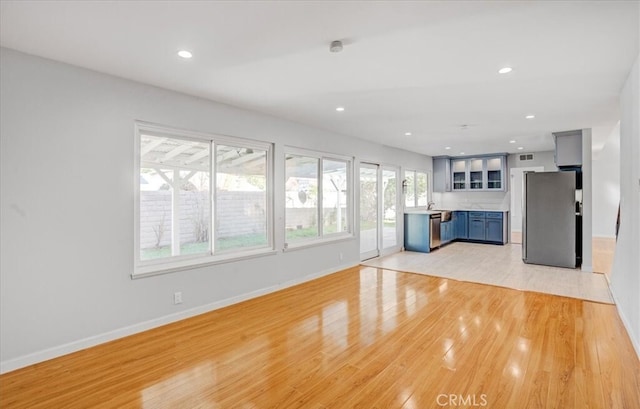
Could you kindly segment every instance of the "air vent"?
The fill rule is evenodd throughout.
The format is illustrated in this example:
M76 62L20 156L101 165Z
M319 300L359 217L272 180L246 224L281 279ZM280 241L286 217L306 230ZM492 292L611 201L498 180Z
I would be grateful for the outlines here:
M519 157L520 161L529 161L534 159L534 155L532 154L520 154Z

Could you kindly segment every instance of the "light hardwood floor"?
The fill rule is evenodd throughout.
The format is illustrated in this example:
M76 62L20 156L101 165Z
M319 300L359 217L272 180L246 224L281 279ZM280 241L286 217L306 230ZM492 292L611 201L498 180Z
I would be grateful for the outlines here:
M614 306L561 297L366 267L356 267L295 287L9 373L0 376L0 407L7 408L398 408L408 409L437 408L454 398L459 407L471 407L471 400L488 408L640 408L640 365Z

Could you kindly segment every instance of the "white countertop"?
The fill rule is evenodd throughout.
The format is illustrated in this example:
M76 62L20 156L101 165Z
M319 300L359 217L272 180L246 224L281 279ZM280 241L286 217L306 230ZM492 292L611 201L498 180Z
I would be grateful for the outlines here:
M434 214L439 213L442 211L474 211L495 212L501 212L505 213L510 210L498 209L490 209L468 208L457 208L453 209L447 208L434 210L416 209L411 209L405 210L405 213L410 214Z
M441 210L434 210L416 209L409 209L404 211L407 214L434 214L441 213Z

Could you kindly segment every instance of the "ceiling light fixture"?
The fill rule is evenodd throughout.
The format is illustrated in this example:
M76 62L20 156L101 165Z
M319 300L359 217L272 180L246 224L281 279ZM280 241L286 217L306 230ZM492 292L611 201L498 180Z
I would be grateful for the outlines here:
M458 154L463 155L465 154L465 152L461 152Z
M343 50L343 44L341 41L337 40L331 42L329 50L333 53L337 53Z
M185 59L189 59L193 57L193 55L190 51L186 50L181 50L177 53L181 58Z
M521 147L516 148L519 150L523 150L525 148Z
M516 140L510 140L509 143L512 144L516 143Z
M404 136L405 135L406 136L410 136L413 134L410 132L405 132Z
M498 73L503 74L505 74L511 72L513 69L510 67L504 67L500 69L499 68Z
M525 118L531 120L529 119L534 119L535 117L535 115L529 115L525 116Z
M346 109L343 107L337 107L336 110L338 112L342 112Z
M448 146L444 148L447 150L450 150L451 148L452 147Z

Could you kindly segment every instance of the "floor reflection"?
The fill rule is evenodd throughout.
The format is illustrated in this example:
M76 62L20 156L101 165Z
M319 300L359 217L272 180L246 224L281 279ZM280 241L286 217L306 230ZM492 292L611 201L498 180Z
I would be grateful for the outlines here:
M202 407L206 407L199 397L204 396L212 389L215 389L219 381L214 363L207 362L185 370L171 377L146 388L141 393L142 403L144 408L172 407L185 407L185 405L198 403ZM190 402L191 397L198 397L196 402ZM216 407L213 403L210 407Z
M13 373L3 375L1 407L69 407L69 402L79 402L72 407L215 408L327 408L332 407L433 408L438 394L488 393L489 407L514 407L520 396L548 396L551 403L565 390L549 386L552 379L560 379L574 397L593 386L632 403L629 407L640 407L635 395L638 378L637 361L623 358L634 355L633 349L612 306L373 268L356 268L333 274L318 280L143 333L30 368L22 374L24 381L16 380ZM614 375L596 379L571 377L573 373L585 373L585 362L591 369ZM596 395L589 407L605 407ZM4 404L7 395L19 405Z

